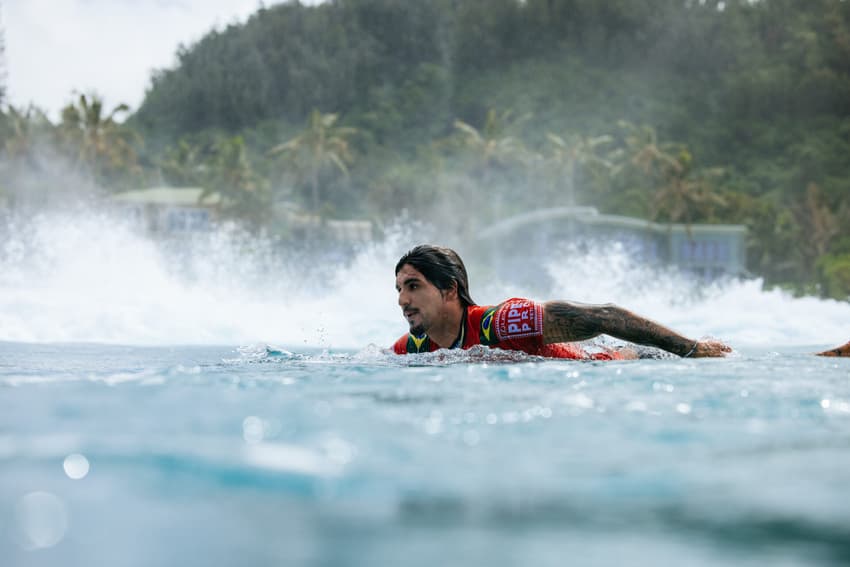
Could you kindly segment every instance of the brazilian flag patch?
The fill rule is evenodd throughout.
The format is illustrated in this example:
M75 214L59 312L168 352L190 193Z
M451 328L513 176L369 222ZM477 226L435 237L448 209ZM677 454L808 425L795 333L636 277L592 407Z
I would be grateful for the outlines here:
M425 333L420 336L414 336L411 332L408 337L406 348L408 354L413 353L421 353L430 351L430 339Z
M482 317L480 327L480 344L490 346L497 344L498 340L493 323L494 315L497 309L497 306L493 306L485 311Z

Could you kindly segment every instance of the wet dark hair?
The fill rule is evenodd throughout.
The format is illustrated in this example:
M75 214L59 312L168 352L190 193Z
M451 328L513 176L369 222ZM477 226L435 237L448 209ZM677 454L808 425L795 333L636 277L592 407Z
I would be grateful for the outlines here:
M440 290L451 290L452 284L456 284L458 297L464 308L475 304L469 293L468 275L463 262L458 254L450 248L424 244L417 246L406 253L398 262L395 268L396 276L404 265L409 264L422 273L427 280Z

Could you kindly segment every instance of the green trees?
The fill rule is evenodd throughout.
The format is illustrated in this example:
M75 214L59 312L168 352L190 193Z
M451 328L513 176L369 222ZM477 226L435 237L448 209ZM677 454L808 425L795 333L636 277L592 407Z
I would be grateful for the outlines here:
M124 109L109 110L91 96L77 97L60 125L53 125L33 111L0 111L3 177L32 157L64 153L106 187L117 189L144 178L180 185L202 185L225 195L231 215L261 223L269 202L291 199L313 214L367 215L389 221L405 208L426 220L451 220L459 209L476 211L466 225L538 206L592 205L604 211L674 222L741 222L749 226L749 268L768 282L841 295L850 240L850 7L848 0L704 0L524 0L420 0L339 0L316 5L288 2L261 9L245 23L216 30L178 52L176 66L156 72L141 108L123 124ZM809 205L809 186L817 186L816 208Z
M512 110L506 110L499 112L494 109L488 109L483 126L479 129L461 120L454 120L454 126L461 149L467 152L472 161L471 166L474 172L483 177L485 182L491 181L490 177L494 170L523 160L526 156L526 149L522 141L510 132L528 117L515 118Z
M299 134L288 141L275 146L268 151L269 156L282 156L286 165L284 171L294 171L299 182L309 187L312 212L317 215L320 211L321 197L321 187L323 183L323 176L330 175L335 171L346 177L348 176L348 166L353 160L349 140L356 132L354 128L337 126L337 114L323 114L315 109L310 113L306 128Z
M35 166L37 147L45 136L49 122L44 113L32 106L25 109L20 109L10 106L0 122L0 140L2 140L2 154L9 162L25 165Z
M695 169L693 155L686 145L679 143L659 143L654 127L646 126L637 126L621 120L620 126L624 131L624 147L611 155L618 163L614 172L628 175L630 170L640 172L638 183L645 184L650 218L675 223L706 222L716 220L714 213L716 208L725 206L727 202L717 193L715 183L723 173L722 168Z
M271 195L269 191L268 182L257 174L247 156L244 140L239 136L228 138L220 138L212 147L211 158L202 178L204 190L199 198L201 202L210 195L217 194L221 198L220 205L223 215L246 222L249 227L257 228L263 225L271 218Z
M550 133L546 135L548 146L548 153L545 158L544 167L560 201L569 206L577 205L577 187L580 181L591 182L590 175L585 174L601 169L609 174L613 165L602 152L612 143L613 139L611 135L606 135L591 137L574 134L566 138Z
M60 146L80 171L90 174L101 187L117 188L125 183L128 175L133 176L141 173L135 147L141 140L136 133L117 122L117 116L130 112L126 104L119 104L107 113L101 98L96 95L80 94L75 102L68 105L62 110L61 120L56 132Z
M53 200L55 196L69 190L64 187L53 186L54 182L68 184L67 171L62 167L56 167L59 152L55 145L56 141L55 128L42 111L31 106L24 109L9 106L4 114L0 109L0 188L9 203L25 208L40 208Z
M523 123L528 120L529 116L516 116L511 109L500 111L491 108L487 112L482 126L477 128L461 120L454 120L455 134L446 140L447 145L454 153L451 160L455 168L466 179L453 181L462 183L454 190L460 192L463 200L478 200L477 209L480 215L485 218L503 216L517 211L517 205L524 202L526 196L514 189L520 185L527 185L527 169L532 157L525 144L516 134Z

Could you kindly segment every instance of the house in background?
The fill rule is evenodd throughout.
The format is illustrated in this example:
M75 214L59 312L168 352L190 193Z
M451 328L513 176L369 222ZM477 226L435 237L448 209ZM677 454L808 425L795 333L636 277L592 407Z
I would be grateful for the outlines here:
M221 197L217 194L211 194L201 200L204 189L199 187L157 187L114 194L110 199L114 206L131 222L143 230L164 235L204 231L210 230L218 218L218 207Z
M203 187L155 187L121 193L111 196L110 200L120 213L139 229L162 236L167 236L212 230L220 219L221 198L216 192L202 199ZM307 240L317 239L354 244L371 241L373 237L373 226L370 220L350 220L324 219L318 216L301 213L292 203L281 202L273 204L272 211L271 234L284 235L284 239Z
M590 253L604 251L613 243L641 264L653 266L674 266L706 280L724 276L741 276L746 274L746 227L742 225L680 224L657 223L625 216L601 214L593 207L559 207L526 212L492 224L479 240L479 244L489 251L494 265L506 266L502 277L513 277L518 273L538 273L538 269L529 264L541 258L548 258L566 247Z

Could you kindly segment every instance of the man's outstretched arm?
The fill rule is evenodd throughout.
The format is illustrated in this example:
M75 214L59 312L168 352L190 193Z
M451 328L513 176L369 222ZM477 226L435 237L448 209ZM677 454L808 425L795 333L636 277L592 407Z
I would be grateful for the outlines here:
M681 356L700 357L723 357L732 349L719 341L696 341L685 337L659 324L612 304L592 305L561 301L544 302L544 316L543 337L545 344L586 340L604 334L637 344L653 346Z

